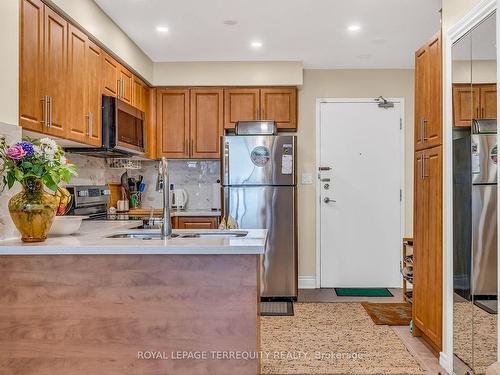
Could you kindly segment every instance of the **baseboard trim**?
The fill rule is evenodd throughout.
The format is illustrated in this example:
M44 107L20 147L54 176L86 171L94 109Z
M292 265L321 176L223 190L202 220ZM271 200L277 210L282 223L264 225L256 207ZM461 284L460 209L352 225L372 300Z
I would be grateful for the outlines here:
M443 352L440 352L439 359L439 363L441 367L445 369L448 373L449 374L453 374L453 365L452 361L451 364L447 354Z
M316 287L316 277L314 276L299 276L298 281L299 290L300 289L315 289Z

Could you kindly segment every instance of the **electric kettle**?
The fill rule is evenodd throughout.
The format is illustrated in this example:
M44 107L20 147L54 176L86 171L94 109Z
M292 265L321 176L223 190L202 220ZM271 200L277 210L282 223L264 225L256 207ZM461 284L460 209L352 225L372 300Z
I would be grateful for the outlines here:
M172 209L181 210L186 208L188 197L186 190L182 189L173 189L171 192L171 207Z

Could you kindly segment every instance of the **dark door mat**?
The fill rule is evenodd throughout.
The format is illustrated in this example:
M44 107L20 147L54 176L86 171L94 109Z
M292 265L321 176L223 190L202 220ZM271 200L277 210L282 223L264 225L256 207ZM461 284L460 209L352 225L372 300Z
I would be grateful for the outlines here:
M412 306L408 303L373 303L363 302L362 305L368 314L376 325L405 326L409 324L412 318Z
M393 297L393 294L386 288L334 288L337 296L342 297Z
M289 301L264 301L260 303L260 316L294 316L293 303Z
M490 314L496 314L498 313L497 304L497 300L495 299L496 300L490 299L492 300L474 300L474 304L478 307Z

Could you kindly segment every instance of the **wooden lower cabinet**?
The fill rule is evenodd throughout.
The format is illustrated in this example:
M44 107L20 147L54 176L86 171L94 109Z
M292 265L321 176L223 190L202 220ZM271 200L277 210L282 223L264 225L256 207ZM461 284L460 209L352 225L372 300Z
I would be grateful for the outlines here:
M219 217L213 216L215 217L195 217L181 216L177 216L172 218L172 225L174 229L217 229L219 224Z
M414 203L414 262L413 317L413 331L415 336L422 335L431 346L438 352L442 350L442 274L443 265L442 238L443 229L442 216L443 168L442 145L416 152L415 156Z

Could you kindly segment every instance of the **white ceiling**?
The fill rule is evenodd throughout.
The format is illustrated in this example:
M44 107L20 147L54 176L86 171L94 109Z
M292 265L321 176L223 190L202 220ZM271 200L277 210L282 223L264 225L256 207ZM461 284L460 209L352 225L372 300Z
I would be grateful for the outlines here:
M250 61L287 60L302 61L307 68L408 68L414 66L414 51L439 29L441 0L95 0L98 5L120 26L153 61ZM353 33L347 31L347 25L358 24L362 27L360 31ZM158 25L168 26L170 32L162 34L155 30ZM250 41L260 40L264 45L258 49L250 47ZM230 26L224 24L224 20L235 20L238 24Z

